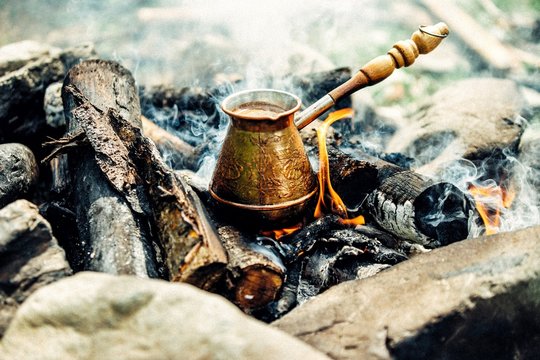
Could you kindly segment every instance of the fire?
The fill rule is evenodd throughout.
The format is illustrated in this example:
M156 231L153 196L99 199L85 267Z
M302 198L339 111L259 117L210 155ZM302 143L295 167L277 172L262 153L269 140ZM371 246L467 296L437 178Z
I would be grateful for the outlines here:
M320 218L326 213L332 213L337 214L341 218L340 222L345 225L361 225L365 224L365 220L362 215L349 219L346 206L341 198L332 187L330 179L329 162L326 144L326 135L330 126L335 122L347 118L353 117L353 110L350 108L345 108L331 113L323 123L317 130L318 143L319 147L319 171L318 175L319 183L319 195L318 200L314 214L314 218ZM291 227L261 232L262 235L271 237L277 240L282 237L293 233L302 228L301 223Z
M478 186L471 184L469 187L469 192L475 200L476 208L484 223L486 231L486 235L492 235L499 232L501 224L501 212L512 204L515 197L515 191L494 184L486 186Z
M314 215L315 219L321 217L325 211L336 214L341 217L344 224L351 224L360 225L365 223L364 216L359 216L353 219L348 219L347 209L340 196L336 193L331 184L329 166L329 162L326 144L326 135L330 126L337 121L346 118L351 118L353 115L353 109L347 108L332 112L317 130L318 143L319 149L319 171L318 175L319 183L319 196Z
M365 220L364 216L360 215L351 219L341 219L341 223L345 225L361 225L365 224Z
M263 231L260 233L264 236L270 237L276 240L280 239L280 238L293 233L302 228L302 223L300 223L289 227L280 229L276 229L267 231Z

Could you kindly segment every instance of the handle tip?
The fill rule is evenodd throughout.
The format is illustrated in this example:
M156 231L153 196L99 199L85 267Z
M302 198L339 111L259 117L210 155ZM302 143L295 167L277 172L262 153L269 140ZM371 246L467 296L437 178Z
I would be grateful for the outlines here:
M449 29L446 23L442 22L429 26L420 26L418 30L413 34L412 39L416 44L419 50L419 54L426 54L430 52L434 49L439 45L441 41L449 35Z

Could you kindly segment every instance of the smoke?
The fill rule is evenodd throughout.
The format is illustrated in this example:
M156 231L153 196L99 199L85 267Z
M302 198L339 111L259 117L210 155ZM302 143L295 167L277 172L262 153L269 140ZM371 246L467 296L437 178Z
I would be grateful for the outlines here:
M347 66L355 70L376 56L384 54L395 41L407 39L417 26L436 21L413 1L342 0L338 1L317 0L303 1L278 0L261 2L245 0L181 0L144 0L99 2L91 0L0 0L0 45L25 39L31 39L61 47L68 47L90 41L95 43L98 52L102 57L116 60L131 70L140 85L172 84L176 86L205 87L225 86L226 91L214 98L216 108L224 96L238 90L265 87L282 89L290 85L281 80L288 74L301 74ZM361 124L352 135L365 147L383 149L389 134L402 125L404 108L456 78L470 76L479 69L477 59L468 55L449 38L444 45L428 56L419 58L414 66L391 77L384 87L363 90L356 125ZM511 170L511 185L517 192L512 206L502 214L501 229L505 231L540 223L538 189L540 150L523 145L520 154L506 152L500 163ZM209 126L209 115L201 110L184 113L180 130L178 107L156 108L150 111L153 120L196 147L205 143L197 173L208 182L213 170L228 118L218 112L217 126ZM451 182L465 192L471 184L482 185L498 185L502 178L494 179L488 171L494 165L462 159L445 165L443 172L438 174L439 179ZM451 134L444 134L439 141L417 155L425 161L436 151L450 144ZM381 115L392 119L381 125Z

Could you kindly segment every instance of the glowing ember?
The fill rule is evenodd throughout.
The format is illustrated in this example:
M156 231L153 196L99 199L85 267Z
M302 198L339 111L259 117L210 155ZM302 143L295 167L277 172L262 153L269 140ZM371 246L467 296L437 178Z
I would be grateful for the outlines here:
M486 235L496 234L500 230L501 222L501 212L510 206L515 196L515 192L511 190L507 190L500 186L494 184L486 186L478 186L471 184L469 187L469 192L475 200L476 207L484 223L486 231Z
M344 224L354 224L356 225L365 223L363 216L359 216L353 219L348 219L347 209L343 201L333 188L330 181L329 162L326 144L326 135L330 126L335 122L347 118L353 117L353 109L347 108L332 112L317 130L318 143L319 149L319 171L318 175L319 181L319 196L317 205L315 210L314 217L319 218L326 212L334 213L341 217Z

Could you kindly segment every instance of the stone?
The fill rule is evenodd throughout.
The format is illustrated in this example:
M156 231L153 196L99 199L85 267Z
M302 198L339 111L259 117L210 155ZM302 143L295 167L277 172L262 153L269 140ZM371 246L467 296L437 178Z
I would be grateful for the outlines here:
M3 334L16 311L29 295L41 287L71 274L71 270L66 260L64 250L58 246L57 242L52 233L49 223L40 215L36 206L25 200L19 200L8 205L0 210L0 336Z
M293 337L243 314L229 302L219 296L205 292L187 284L87 272L83 272L42 289L29 298L20 309L0 344L0 352L13 359L64 359L69 358L92 359L306 359L328 359L327 357Z
M50 55L53 52L58 51L58 49L46 44L30 40L23 40L25 41L16 42L0 47L0 76L8 72L13 71L32 61L36 60L41 57Z
M490 78L474 78L459 81L442 88L418 108L407 124L397 131L387 145L386 152L401 152L415 159L419 172L432 175L442 164L462 158L473 160L482 160L504 150L516 151L525 124L520 114L525 106L525 102L515 83L510 80Z
M67 71L82 60L95 57L96 53L93 44L85 44L61 50L47 45L40 45L33 42L22 42L13 44L0 48L0 142L13 141L22 142L34 149L34 143L41 143L46 124L43 114L45 89L52 83L62 81Z
M56 82L49 85L45 91L44 100L44 108L46 119L47 125L52 128L64 132L66 127L66 121L65 121L63 104L61 94L62 86L62 82Z
M514 232L462 241L419 255L369 278L342 283L298 307L272 324L277 328L296 336L335 359L488 359L534 358L540 349L540 249L538 241L540 237L540 226Z
M0 144L0 208L15 200L23 197L29 194L29 193L36 184L38 180L39 170L34 154L29 148L21 144L15 143L9 143L5 144Z

